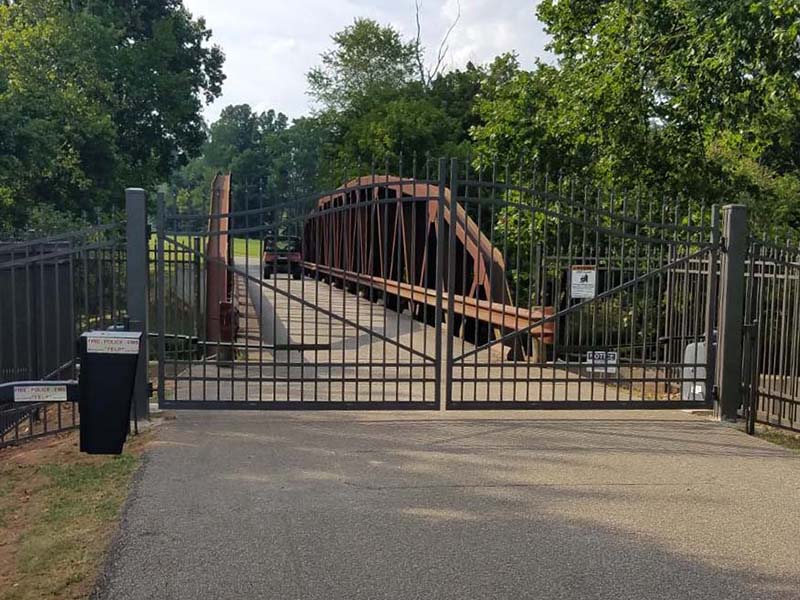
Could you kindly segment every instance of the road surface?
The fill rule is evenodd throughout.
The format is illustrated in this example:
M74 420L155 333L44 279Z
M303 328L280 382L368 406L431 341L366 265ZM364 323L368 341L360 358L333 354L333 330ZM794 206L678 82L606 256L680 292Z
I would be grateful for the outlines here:
M145 458L96 598L113 600L260 598L281 600L476 599L592 599L665 600L798 599L800 591L800 455L678 411L422 413L238 412L179 412L177 421L163 427Z

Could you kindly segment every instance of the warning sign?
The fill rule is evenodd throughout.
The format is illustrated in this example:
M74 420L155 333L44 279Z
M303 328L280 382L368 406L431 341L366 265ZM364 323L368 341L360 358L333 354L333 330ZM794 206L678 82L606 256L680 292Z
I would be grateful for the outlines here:
M585 367L588 372L607 375L617 373L617 368L619 360L619 354L615 351L589 351L586 355Z
M587 265L573 265L571 268L570 286L571 290L571 298L576 299L587 299L594 298L596 294L597 280L597 270L595 266Z

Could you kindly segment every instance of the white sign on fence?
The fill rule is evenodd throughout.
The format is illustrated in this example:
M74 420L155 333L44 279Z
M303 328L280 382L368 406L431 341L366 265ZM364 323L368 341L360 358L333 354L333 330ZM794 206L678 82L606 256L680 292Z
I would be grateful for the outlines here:
M29 403L50 402L67 402L67 389L66 385L16 385L14 388L14 402L18 403L31 402Z
M586 360L584 366L589 373L597 373L606 375L617 373L618 359L618 353L615 351L589 351L586 356Z
M88 353L113 354L138 354L139 350L139 338L140 334L133 334L122 332L92 332L86 335Z
M571 268L570 286L571 290L571 298L576 299L589 299L594 298L596 294L597 276L597 270L595 266L587 265L573 265Z

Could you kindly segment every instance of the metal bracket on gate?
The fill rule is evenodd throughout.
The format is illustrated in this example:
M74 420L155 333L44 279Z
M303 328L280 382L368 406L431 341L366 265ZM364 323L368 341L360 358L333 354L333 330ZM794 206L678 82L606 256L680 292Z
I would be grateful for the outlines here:
M183 340L188 342L194 346L207 346L231 348L239 350L257 350L261 349L269 351L296 351L303 352L331 350L332 346L330 343L308 343L264 344L236 342L231 342L207 340L200 340L199 337L185 334L163 334L166 338ZM151 332L147 335L151 338L159 338L160 334L156 332Z
M162 337L174 339L180 339L192 342L193 343L198 343L198 337L186 334L173 334L167 333L161 334L157 332L149 332L148 335L149 338L157 338Z
M743 355L741 391L742 397L742 410L745 420L746 432L751 435L755 433L755 424L757 408L758 387L758 377L755 370L758 364L757 338L758 326L757 319L743 325L743 330L745 345Z

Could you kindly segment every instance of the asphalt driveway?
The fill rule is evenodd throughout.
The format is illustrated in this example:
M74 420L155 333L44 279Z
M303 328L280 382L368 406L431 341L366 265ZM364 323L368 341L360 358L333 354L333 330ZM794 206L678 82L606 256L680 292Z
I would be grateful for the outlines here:
M800 598L800 455L682 412L498 412L469 414L186 412L160 430L140 473L96 597L111 599L414 599L621 598L635 600Z

